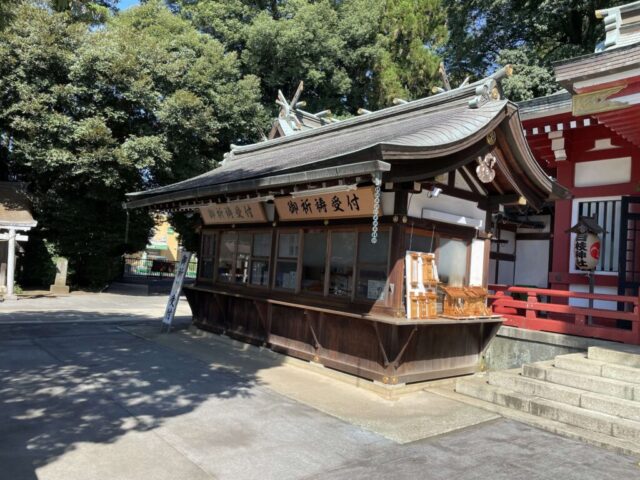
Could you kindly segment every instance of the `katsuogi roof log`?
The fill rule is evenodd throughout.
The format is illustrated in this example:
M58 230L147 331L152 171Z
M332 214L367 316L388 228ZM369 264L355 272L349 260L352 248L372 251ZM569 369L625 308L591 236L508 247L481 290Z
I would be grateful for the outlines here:
M522 132L516 104L502 98L497 82L507 71L503 69L487 79L449 91L283 137L251 145L235 147L225 157L222 166L202 175L171 185L129 194L128 208L149 207L161 208L170 204L210 199L218 195L263 193L275 187L302 185L314 182L381 173L385 182L426 181L466 165L476 166L489 153L495 160L496 178L482 186L486 195L523 197L533 208L541 208L546 202L568 197L568 192L545 174L530 152Z

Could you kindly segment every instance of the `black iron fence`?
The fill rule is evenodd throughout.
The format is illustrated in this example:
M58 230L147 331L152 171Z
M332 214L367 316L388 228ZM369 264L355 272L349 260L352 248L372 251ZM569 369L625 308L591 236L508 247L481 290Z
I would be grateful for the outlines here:
M142 258L134 256L124 256L123 259L124 264L123 277L128 278L142 277L151 278L174 278L177 267L178 261L171 261L160 259L156 259ZM192 258L187 268L186 278L196 279L197 271L197 260Z

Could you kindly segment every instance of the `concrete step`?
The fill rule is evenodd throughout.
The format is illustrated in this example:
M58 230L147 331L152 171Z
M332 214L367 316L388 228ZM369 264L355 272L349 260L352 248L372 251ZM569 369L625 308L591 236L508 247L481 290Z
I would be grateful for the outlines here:
M603 362L611 364L623 365L629 367L640 368L640 347L628 345L622 346L615 348L589 347L588 352L588 357L589 359Z
M556 367L581 373L603 377L627 382L640 384L640 368L636 368L623 365L608 363L588 358L584 353L577 353L575 354L561 355L556 357L554 363Z
M540 363L527 364L522 367L522 374L526 377L587 391L624 399L628 400L632 400L640 402L640 385L630 383L594 375L585 374L552 366L547 362L538 362Z
M523 376L519 372L513 371L497 371L488 373L488 384L517 392L524 395L539 397L575 406L580 406L580 398L584 391L574 388L555 384Z
M505 372L490 372L488 378L489 384L503 389L534 397L539 397L573 406L595 411L618 417L640 422L640 402L627 400L591 392L587 392L574 388L525 377L514 371Z
M498 405L506 407L547 419L573 426L625 441L640 442L640 422L626 419L578 407L555 401L520 393L488 384L485 378L471 378L469 379L460 379L456 384L456 392Z
M429 391L450 399L500 414L504 417L530 425L564 437L576 439L595 446L609 449L621 454L637 456L640 458L640 442L626 440L613 437L559 422L536 416L530 413L506 407L457 392L445 387L433 387Z

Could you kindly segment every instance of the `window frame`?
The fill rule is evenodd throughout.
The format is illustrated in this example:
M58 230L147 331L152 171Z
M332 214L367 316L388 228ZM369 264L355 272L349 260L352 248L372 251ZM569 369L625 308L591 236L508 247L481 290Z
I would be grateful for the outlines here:
M215 282L225 285L235 285L235 281L236 258L238 239L238 232L234 230L220 230L219 235L220 240L219 244L218 253L216 260L216 264L219 269L220 261L220 256L222 249L222 238L225 234L230 233L234 235L234 248L231 257L231 268L229 272L229 279L228 281L220 279L220 272L216 268Z
M590 203L614 201L620 202L617 212L621 223L621 206L622 196L617 196L586 197L576 198L572 199L572 204L571 227L577 223L579 217L580 203ZM569 235L569 274L579 274L584 275L586 271L575 269L575 254L574 247L576 234L572 232ZM611 271L595 270L592 272L596 275L609 276L618 276L620 252L618 250L618 257L614 259L613 265L616 269ZM604 258L605 253L601 251L601 257ZM614 226L616 222L614 217Z
M388 232L389 237L388 246L386 257L385 270L385 274L386 278L385 283L385 294L383 300L376 299L374 300L357 296L357 288L360 278L360 272L362 264L359 262L360 250L359 245L360 233L370 233L370 228L364 227L357 228L356 267L354 274L354 284L352 300L354 302L364 304L371 304L377 306L388 306L392 301L392 296L389 291L390 277L390 264L391 250L393 246L393 232L391 226L381 226L378 231L380 232ZM375 264L368 263L364 265L377 265Z
M218 256L219 238L219 231L215 230L202 230L200 233L200 244L198 262L197 281L201 280L210 283L214 282L216 279L216 271ZM213 237L214 241L214 246L211 253L212 273L211 277L206 277L202 275L202 269L204 265L205 256L203 252L205 244L204 239L205 235L207 237Z
M359 232L357 227L350 227L346 228L340 228L328 229L327 250L325 270L325 287L323 296L334 299L348 299L353 302L355 298L357 269L358 251L358 238ZM346 296L340 296L330 293L331 273L332 241L333 234L336 233L352 233L355 235L354 256L352 263L352 287L350 295Z
M248 268L249 270L248 281L246 284L240 283L238 285L244 285L252 288L269 289L271 284L272 265L273 265L272 259L273 249L273 230L263 229L265 230L257 230L251 231L251 243ZM255 260L260 261L266 261L267 265L267 280L266 284L256 284L252 283L252 272L253 264ZM265 257L263 256L254 256L255 235L261 235L261 234L270 236L269 247L269 255Z
M298 228L278 228L276 231L276 242L275 247L272 251L273 259L273 273L270 288L275 291L299 294L301 291L301 257L303 249L303 240L302 229ZM296 269L296 283L293 289L281 287L276 285L277 270L277 266L280 261L291 263L295 263ZM280 238L282 234L298 234L298 251L295 260L291 257L279 257Z

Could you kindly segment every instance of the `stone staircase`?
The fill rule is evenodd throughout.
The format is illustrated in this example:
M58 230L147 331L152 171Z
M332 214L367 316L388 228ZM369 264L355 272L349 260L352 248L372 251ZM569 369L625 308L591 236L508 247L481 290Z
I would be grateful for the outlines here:
M521 370L497 371L483 375L459 379L456 384L456 392L488 403L490 409L509 417L515 418L553 431L582 439L594 444L612 447L620 451L640 455L640 348L612 349L597 347L590 347L587 354L580 353L556 356L555 360L524 365ZM518 412L514 416L508 412Z

